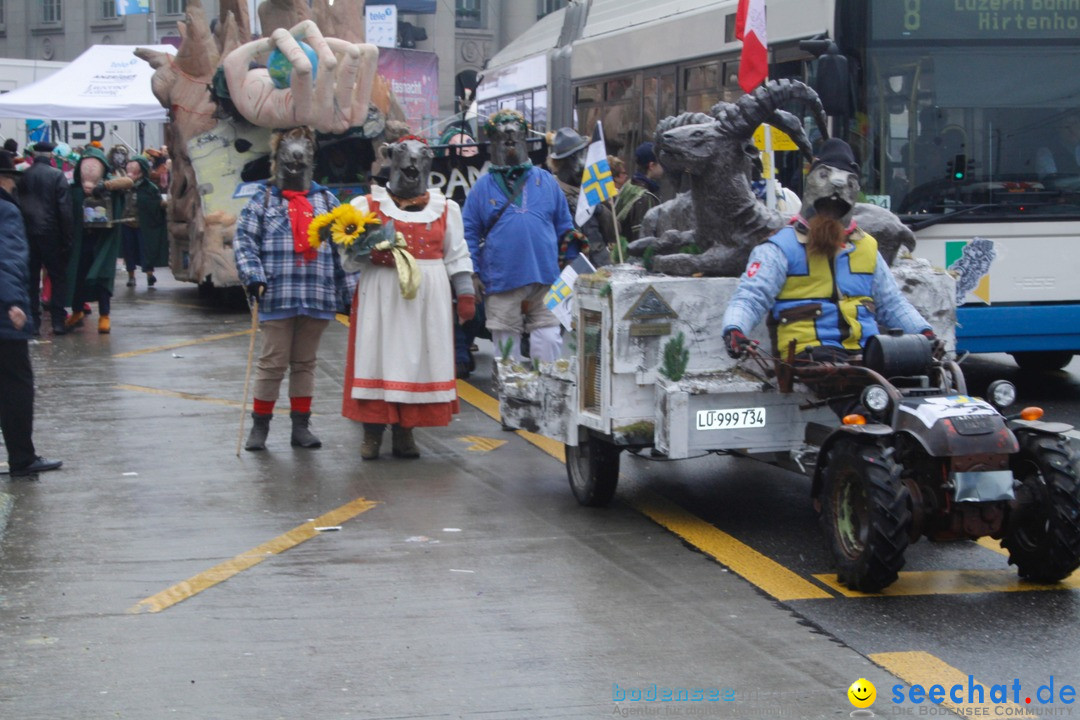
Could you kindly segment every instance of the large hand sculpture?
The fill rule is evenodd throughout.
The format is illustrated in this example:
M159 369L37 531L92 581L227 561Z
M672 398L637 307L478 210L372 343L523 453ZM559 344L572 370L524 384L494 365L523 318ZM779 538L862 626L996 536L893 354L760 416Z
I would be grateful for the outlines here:
M249 42L235 49L225 57L222 64L232 101L242 115L256 126L280 128L307 125L325 133L343 133L351 127L363 125L368 115L370 98L377 70L378 50L374 45L350 43L336 38L324 38L314 21L305 20L288 31L282 28L274 30L270 37ZM291 86L278 89L265 68L248 69L253 61L264 61L276 47L292 65ZM317 73L297 40L304 40L314 51L318 59Z

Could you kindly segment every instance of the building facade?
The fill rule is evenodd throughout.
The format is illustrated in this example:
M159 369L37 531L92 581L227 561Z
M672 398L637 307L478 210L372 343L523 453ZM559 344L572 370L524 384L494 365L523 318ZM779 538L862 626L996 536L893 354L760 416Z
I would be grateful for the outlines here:
M184 19L186 0L150 0L154 13L123 16L117 13L116 0L0 0L0 57L55 61L71 61L92 44L132 45L162 43L180 44L177 22ZM401 21L421 30L426 39L407 42L416 50L436 53L439 58L439 94L441 115L446 116L460 110L459 91L471 85L488 60L504 45L522 33L545 14L566 6L566 0L439 0L435 14L400 14ZM208 18L217 18L219 11L219 0L203 0L202 4Z

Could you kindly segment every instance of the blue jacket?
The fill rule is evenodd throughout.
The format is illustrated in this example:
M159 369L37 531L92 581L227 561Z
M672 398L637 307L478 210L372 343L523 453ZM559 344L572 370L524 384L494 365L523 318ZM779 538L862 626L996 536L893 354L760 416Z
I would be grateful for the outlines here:
M790 249L793 242L801 244L803 238L793 238L795 231L789 227L781 230L768 241L756 247L750 255L747 267L725 312L722 323L724 332L735 328L747 335L772 310L790 275L799 275L800 268L792 266L784 247ZM867 337L877 333L877 325L893 328L899 328L908 333L918 333L931 327L901 293L887 264L878 252L872 274L858 293L872 298L876 323L867 322L859 339L863 345ZM819 341L811 344L843 347L839 333L823 337L819 335ZM847 258L853 252L854 246L850 242L839 254ZM832 298L821 298L824 304L834 303Z
M33 324L29 307L28 286L28 272L29 252L22 214L13 197L6 190L0 189L0 339L9 340L26 340L30 338ZM8 310L13 306L19 307L27 314L27 321L22 330L16 330L8 316Z
M255 282L265 283L267 287L260 303L260 315L283 317L299 315L327 318L349 307L351 294L337 249L331 242L323 243L318 249L315 259L309 262L301 262L301 257L295 252L288 212L288 204L276 186L265 185L257 189L240 214L233 243L238 275L245 286ZM324 186L313 183L308 198L315 216L328 212L340 203Z
M491 173L481 177L469 193L463 208L463 219L467 243L479 276L489 294L504 292L535 283L553 284L561 274L558 264L559 239L575 228L565 196L556 179L547 171L534 167L527 171L523 188L512 206L504 212L492 228L487 227L509 198ZM481 248L481 239L486 236L486 240Z

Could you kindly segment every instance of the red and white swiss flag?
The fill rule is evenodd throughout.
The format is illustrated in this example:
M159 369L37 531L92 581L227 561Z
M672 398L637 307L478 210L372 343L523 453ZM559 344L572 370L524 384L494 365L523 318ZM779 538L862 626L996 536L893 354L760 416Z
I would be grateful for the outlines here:
M743 46L740 60L739 85L747 94L764 81L768 75L766 16L765 0L739 0L736 17L735 37L743 42Z

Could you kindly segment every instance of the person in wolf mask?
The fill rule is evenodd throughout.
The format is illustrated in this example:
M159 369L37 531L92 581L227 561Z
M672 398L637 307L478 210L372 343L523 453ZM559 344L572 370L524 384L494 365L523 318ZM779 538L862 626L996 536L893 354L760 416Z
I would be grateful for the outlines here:
M775 349L785 358L793 340L797 357L824 362L844 362L864 349L867 339L879 332L879 325L928 336L939 347L930 325L901 294L890 270L877 249L876 240L858 228L851 217L859 192L858 167L849 144L839 139L826 140L815 157L805 183L801 212L784 228L753 250L722 321L725 347L733 359L742 356L754 343L746 336L767 313Z
M575 213L578 204L589 140L576 132L573 128L565 127L558 130L551 139L547 161L548 168L556 178L566 197L571 216ZM578 228L587 240L587 255L594 268L612 264L609 247L615 244L615 227L612 212L606 204L601 203L595 207L593 213L585 223ZM572 261L573 257L569 256L565 259Z
M489 118L485 126L493 162L488 173L480 178L468 195L463 210L465 234L473 260L477 267L480 291L485 296L486 324L498 349L510 342L509 358L519 360L522 334L529 331L532 359L549 362L557 360L561 353L560 322L544 303L544 296L560 274L559 261L580 244L583 236L576 230L565 197L554 176L542 169L533 166L527 153L526 138L530 126L521 114L512 110L500 110Z
M350 285L334 243L324 243L312 248L309 238L309 227L314 216L328 212L338 205L337 199L324 187L313 182L315 137L307 126L274 132L271 141L271 181L258 188L240 213L233 243L238 273L252 301L257 302L263 343L256 367L253 395L253 426L244 447L250 451L265 450L271 417L286 370L289 374L290 417L292 422L291 445L305 448L321 448L321 442L309 429L318 345L330 319L349 305Z
M455 372L451 289L456 295L456 316L461 323L470 320L475 314L475 296L472 280L472 268L459 205L428 185L433 153L425 141L410 134L384 146L383 151L390 162L387 187L373 186L370 194L350 201L361 213L375 212L384 227L393 222L395 230L403 236L409 253L416 258L421 277L416 298L403 298L394 256L390 251L373 250L361 270L352 308L342 415L363 424L362 460L378 458L386 424L391 426L392 455L403 459L420 457L413 435L413 427L447 426L458 409Z

